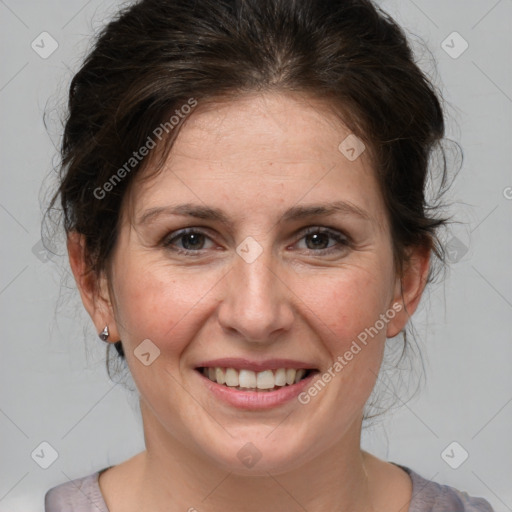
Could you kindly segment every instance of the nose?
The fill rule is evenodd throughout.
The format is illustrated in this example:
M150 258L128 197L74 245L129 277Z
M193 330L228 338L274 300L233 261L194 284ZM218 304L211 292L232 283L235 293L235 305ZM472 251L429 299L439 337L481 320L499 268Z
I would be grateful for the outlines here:
M221 326L229 333L237 333L241 339L248 342L266 344L274 341L292 326L294 319L292 303L293 294L279 274L279 263L272 260L270 249L266 248L255 261L249 262L236 255L231 271L226 277L226 291L223 299L218 309L218 319Z

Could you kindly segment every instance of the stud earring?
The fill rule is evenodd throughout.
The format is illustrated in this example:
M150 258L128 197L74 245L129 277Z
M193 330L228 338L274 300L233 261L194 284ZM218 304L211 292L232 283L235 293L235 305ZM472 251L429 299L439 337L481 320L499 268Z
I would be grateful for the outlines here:
M108 340L109 334L108 326L106 325L102 332L101 331L98 335L101 340L106 342Z

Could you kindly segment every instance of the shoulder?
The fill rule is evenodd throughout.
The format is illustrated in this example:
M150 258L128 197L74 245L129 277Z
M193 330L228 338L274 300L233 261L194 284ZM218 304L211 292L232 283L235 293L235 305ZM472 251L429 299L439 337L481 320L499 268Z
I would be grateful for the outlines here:
M393 463L401 468L409 474L413 483L412 498L408 512L495 512L489 503L483 498L470 496L467 492L459 490L447 485L443 485L427 479L409 468L395 463Z
M91 475L64 483L53 488L48 491L45 496L45 512L108 512L99 485L99 479L100 471Z

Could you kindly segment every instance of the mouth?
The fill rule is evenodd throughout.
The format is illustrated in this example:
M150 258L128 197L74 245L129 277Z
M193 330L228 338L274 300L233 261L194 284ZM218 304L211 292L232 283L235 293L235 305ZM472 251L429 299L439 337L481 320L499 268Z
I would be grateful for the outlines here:
M319 372L317 369L309 368L289 368L265 369L261 371L255 371L250 369L212 366L208 367L202 366L194 369L211 381L219 385L233 390L257 393L266 393L275 391L295 385Z

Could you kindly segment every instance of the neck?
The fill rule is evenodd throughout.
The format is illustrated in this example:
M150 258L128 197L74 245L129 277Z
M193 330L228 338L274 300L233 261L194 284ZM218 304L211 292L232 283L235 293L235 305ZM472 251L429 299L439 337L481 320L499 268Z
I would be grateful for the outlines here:
M154 416L143 413L145 426L147 450L141 456L140 472L139 503L145 509L157 511L195 511L222 512L239 509L248 512L270 511L315 512L330 510L337 511L372 512L371 496L365 464L365 453L360 448L361 421L354 423L337 443L310 457L302 464L278 471L264 471L242 474L228 468L221 468L210 458L190 448L164 430Z

